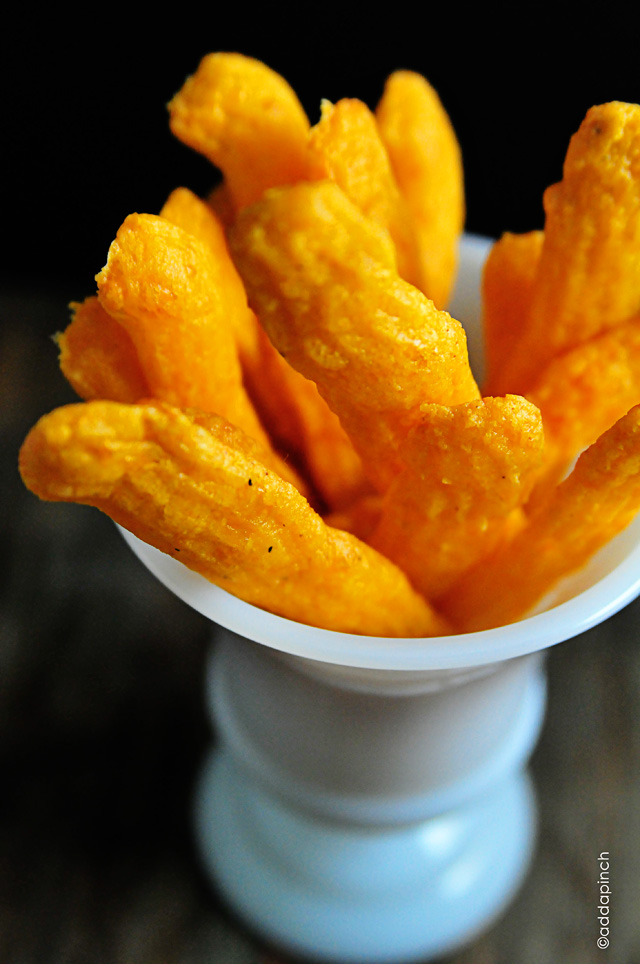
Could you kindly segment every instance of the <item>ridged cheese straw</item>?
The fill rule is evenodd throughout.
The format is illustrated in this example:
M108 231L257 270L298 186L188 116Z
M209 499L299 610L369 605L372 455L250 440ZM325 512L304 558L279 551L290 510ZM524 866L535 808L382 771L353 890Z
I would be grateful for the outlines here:
M544 241L530 308L517 349L503 371L502 390L525 393L553 357L640 313L640 109L638 105L613 102L591 108L570 143L564 166L562 181L548 188L544 195L545 219Z
M546 465L542 485L546 487L559 480L577 455L591 444L636 404L640 404L640 317L625 324L619 325L559 356L549 363L527 395L541 410L547 440Z
M24 483L43 499L79 502L96 506L145 541L173 557L244 600L295 621L349 633L369 635L422 637L447 633L447 625L412 587L396 566L351 535L328 527L295 488L264 467L254 443L223 419L156 404L127 406L112 402L93 402L63 407L42 418L30 432L21 449L20 467Z
M484 395L501 395L507 390L501 381L501 373L507 364L522 335L528 318L544 237L542 230L522 234L505 233L492 247L484 266L482 282L483 328L485 352L485 378L483 389Z
M407 466L392 483L384 497L380 522L369 540L370 544L399 565L422 594L430 598L438 597L475 561L487 555L511 528L511 515L526 501L542 459L543 435L540 413L531 403L516 395L503 398L484 398L453 407L422 405L420 422L409 433L400 451Z
M410 210L418 244L420 277L417 285L440 308L446 307L455 277L458 257L457 252L465 215L464 182L460 148L451 122L437 94L423 76L410 71L397 71L388 78L381 100L376 109L376 116L382 140L386 147L397 182Z
M487 629L513 622L525 615L561 578L582 567L590 557L630 523L640 509L640 405L632 409L583 453L570 476L557 488L549 500L516 536L507 548L482 561L455 583L438 602L460 631L465 632Z
M405 280L419 287L421 279L421 270L416 233L408 204L400 191L392 170L388 154L379 132L374 115L364 103L356 99L343 99L334 104L323 100L321 119L311 130L309 139L310 179L329 179L334 181L363 214L388 231L395 247L398 273Z
M134 345L152 397L180 407L195 408L223 416L260 443L269 456L269 462L280 474L302 488L303 484L296 472L274 450L245 390L235 336L234 312L240 316L247 311L246 301L239 297L227 265L211 256L210 249L194 236L159 216L132 214L122 224L109 250L107 264L97 276L100 303L127 331Z
M426 296L398 276L389 235L360 213L335 183L323 181L270 190L260 201L240 214L231 233L232 249L252 305L275 346L297 370L314 381L354 443L374 484L383 490L399 468L398 449L405 434L418 419L421 403L458 404L480 396L469 366L465 332L459 322L437 309Z
M132 403L151 394L133 342L125 329L104 310L96 296L91 296L81 303L71 303L72 319L65 331L57 335L55 339L60 351L59 361L62 372L78 395L84 400L103 399Z
M244 287L230 256L223 224L210 205L188 189L182 187L174 190L167 199L160 212L160 216L197 238L208 248L214 261L219 285L223 288L227 315L238 349L240 360L257 358L260 335L260 326L254 314L249 308Z
M211 53L203 58L195 74L188 79L169 105L171 130L183 142L203 154L224 173L225 183L236 209L240 209L258 199L267 188L296 181L306 176L309 122L295 92L281 76L259 61L236 53Z
M161 211L161 216L191 233L209 247L220 271L224 272L226 297L234 306L228 315L237 345L244 383L262 423L275 443L304 466L316 490L330 509L337 509L350 503L366 489L361 461L338 419L318 392L316 385L304 377L286 362L271 343L254 313L250 310L242 281L230 257L221 221L208 204L185 188L179 188L171 194Z

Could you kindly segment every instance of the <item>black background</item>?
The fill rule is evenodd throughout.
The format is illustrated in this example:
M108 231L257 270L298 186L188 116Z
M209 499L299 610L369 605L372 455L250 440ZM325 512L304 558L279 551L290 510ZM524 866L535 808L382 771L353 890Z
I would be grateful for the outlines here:
M21 27L5 32L3 67L5 253L0 266L3 286L54 291L69 301L93 292L93 277L105 262L108 246L122 220L132 211L157 212L172 188L182 184L204 194L217 178L209 163L173 138L168 128L166 104L206 52L233 49L260 58L284 75L296 90L313 123L318 119L320 98L359 97L374 107L386 76L397 67L422 72L435 85L457 129L465 160L469 231L496 236L505 230L524 231L543 226L542 191L559 177L568 141L590 105L612 99L640 102L640 81L634 21L609 4L605 13L596 8L519 6L515 3L462 7L444 4L388 5L376 14L364 7L279 6L254 12L243 4L209 9L203 16L188 4L172 8L169 18L147 10L139 21L135 7L97 9L85 6L77 17L57 12L45 20L24 10Z

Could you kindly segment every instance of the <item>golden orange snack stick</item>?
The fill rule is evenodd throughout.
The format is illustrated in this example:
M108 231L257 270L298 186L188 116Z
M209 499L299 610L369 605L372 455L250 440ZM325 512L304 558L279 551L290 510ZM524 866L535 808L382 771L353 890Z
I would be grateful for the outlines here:
M171 130L183 142L203 154L224 173L225 183L237 210L257 200L268 187L297 181L305 176L307 169L307 142L309 123L300 102L289 84L278 74L259 61L236 53L213 53L203 58L195 74L188 79L169 104Z
M134 344L124 327L107 313L96 297L91 297L80 305L73 304L74 313L72 323L57 339L60 349L60 363L64 374L81 397L85 399L100 398L131 402L152 394L141 367ZM226 315L232 326L240 354L257 358L259 353L257 344L261 334L257 320L248 306L242 282L230 258L222 226L209 206L186 188L178 188L172 192L161 211L162 217L198 238L210 251L217 263L215 267L226 302Z
M361 214L334 182L325 181L271 190L260 202L240 214L231 233L231 245L251 303L274 344L292 366L316 383L360 453L372 482L383 490L398 469L398 447L415 418L421 403L430 402L452 405L480 396L469 366L465 332L460 324L396 274L389 235Z
M269 470L251 454L252 444L224 420L206 414L202 423L197 416L160 403L126 406L111 402L93 402L60 408L41 419L26 438L20 454L20 469L26 485L43 499L83 502L98 507L131 532L243 599L293 620L345 632L386 636L423 636L444 633L448 627L413 589L397 567L351 535L327 527L296 489Z
M465 213L464 184L461 154L455 132L436 92L421 75L408 71L397 71L389 77L376 111L376 116L382 140L387 149L397 182L412 215L420 254L421 272L420 288L441 308L447 305L456 273L458 241L463 228Z
M501 373L515 348L527 322L544 236L543 231L533 231L523 234L505 233L492 247L484 266L482 284L483 326L485 354L485 376L483 393L487 395L500 395L508 390L501 381Z
M539 487L548 494L577 455L592 443L640 400L640 321L633 319L608 330L552 359L541 372L526 395L541 411L545 432L545 469ZM485 265L483 280L484 320L488 390L499 392L505 388L500 376L502 368L526 323L544 236L542 232L536 231L521 235L506 234L493 246ZM536 504L541 496L539 491L533 500Z
M581 568L591 556L631 522L640 508L640 407L635 406L581 455L573 472L555 491L551 498L516 536L506 549L499 551L463 575L439 601L445 612L451 615L459 631L468 632L490 628L515 621L524 615L563 577Z
M311 130L309 139L310 159L310 179L333 179L347 196L364 214L389 231L396 250L398 273L408 282L419 285L421 279L416 238L408 206L396 183L387 152L379 134L374 115L364 103L356 99L343 99L334 104L326 100L322 102L321 119Z
M503 398L487 398L452 407L426 405L422 407L420 421L409 433L402 447L402 454L407 466L394 480L385 495L380 523L369 540L370 544L399 565L422 594L432 599L442 594L463 571L492 550L501 537L510 515L526 500L540 466L544 439L540 413L533 404L516 395Z
M78 395L85 400L96 399L110 399L122 402L134 402L150 394L150 390L131 339L122 326L108 314L100 304L96 296L91 296L81 303L72 303L72 320L65 330L56 336L56 342L60 350L59 361L62 372Z
M635 405L640 403L640 318L636 318L603 333L552 360L527 395L542 411L546 438L555 459L561 466L569 463Z
M510 391L526 392L547 363L557 354L588 340L603 331L640 313L640 193L637 187L640 176L640 106L614 102L591 108L570 143L564 166L562 181L548 188L544 195L545 237L528 320L518 347L504 373L504 381Z
M338 418L320 394L316 384L291 367L273 346L266 333L262 329L257 356L251 364L243 366L247 388L263 424L268 427L270 436L284 452L290 452L300 463L327 507L333 511L348 505L369 489L361 460Z
M133 214L126 218L109 250L107 264L96 277L101 305L128 331L134 343L153 396L183 407L194 407L222 415L262 442L264 434L243 388L241 371L233 335L235 327L230 316L236 305L228 296L226 271L210 255L209 249L190 234L161 217Z
M212 255L217 259L230 261L224 226L222 221L208 202L203 200L188 188L178 187L170 193L159 213L162 217L196 237L211 250Z
M305 487L297 472L275 453L245 390L234 334L237 329L232 315L247 310L246 303L230 285L228 265L211 257L210 250L192 235L161 217L133 214L125 220L110 248L106 265L96 278L101 304L127 330L134 344L152 396L180 407L195 408L222 415L259 442L270 454L270 466L301 489Z
M527 395L542 411L546 440L544 466L527 507L527 513L534 513L550 496L554 488L565 475L575 458L635 405L640 403L640 318L616 327L552 360Z
M337 418L320 395L315 385L289 366L273 346L248 305L244 286L230 257L221 223L208 205L187 189L179 188L171 194L161 211L162 216L193 234L209 247L224 281L225 298L235 306L228 316L233 323L245 386L260 419L274 441L293 458L303 463L316 489L328 506L334 509L347 504L364 491L364 480L361 462Z
M234 265L229 252L223 224L210 205L186 188L177 188L168 197L160 212L160 216L195 236L209 249L214 260L219 284L224 292L226 312L237 344L241 362L255 360L259 352L260 327L258 321L248 305L243 283Z

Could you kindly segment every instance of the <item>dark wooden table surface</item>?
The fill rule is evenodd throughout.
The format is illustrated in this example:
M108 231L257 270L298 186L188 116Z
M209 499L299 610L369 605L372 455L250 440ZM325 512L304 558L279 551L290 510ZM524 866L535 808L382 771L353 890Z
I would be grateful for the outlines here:
M56 352L49 335L67 324L65 299L17 292L0 298L2 343L1 482L3 569L1 584L0 653L0 963L11 964L261 964L276 961L221 907L199 867L190 832L190 794L200 759L212 740L203 703L203 666L214 628L164 590L132 556L109 521L89 508L41 503L23 489L16 470L17 449L27 430L43 412L74 398L57 371ZM540 804L540 832L536 859L520 895L498 924L471 947L447 960L447 964L639 964L640 954L640 603L635 603L599 628L555 648L549 655L549 705L544 732L531 762ZM608 950L597 949L598 854L611 852L611 942Z

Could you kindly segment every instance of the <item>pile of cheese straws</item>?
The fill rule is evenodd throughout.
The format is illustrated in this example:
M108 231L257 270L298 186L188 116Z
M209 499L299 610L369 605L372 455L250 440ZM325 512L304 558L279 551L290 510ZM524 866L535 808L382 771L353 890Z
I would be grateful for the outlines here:
M157 215L133 214L123 222L97 280L98 294L73 307L72 323L58 338L62 371L84 402L58 409L38 421L21 448L20 467L25 484L42 498L95 505L144 540L252 604L297 621L349 633L422 637L494 627L518 619L563 575L579 567L633 518L640 506L640 373L640 106L612 103L592 108L569 145L562 181L545 191L545 231L505 235L493 246L484 273L483 302L488 377L481 393L470 371L463 327L443 310L451 290L464 214L462 167L455 134L435 92L420 75L402 71L390 76L375 113L357 99L323 102L320 121L311 127L290 85L264 65L237 53L209 54L170 104L170 127L179 138L208 157L223 174L223 182L206 201L179 187Z

